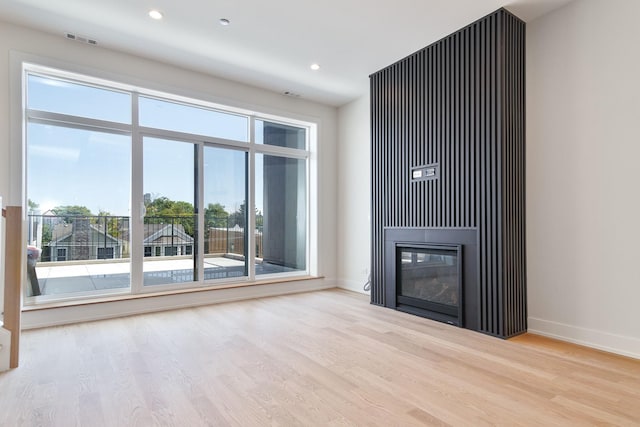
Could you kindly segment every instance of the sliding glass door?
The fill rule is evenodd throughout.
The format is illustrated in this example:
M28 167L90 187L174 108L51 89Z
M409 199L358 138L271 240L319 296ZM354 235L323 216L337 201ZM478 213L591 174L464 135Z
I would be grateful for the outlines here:
M144 209L143 232L143 285L176 284L198 281L197 269L198 261L197 255L198 223L196 214L197 186L197 145L189 142L147 137L143 137L143 191Z
M248 217L247 204L247 170L248 152L209 146L204 146L203 182L204 190L204 280L235 278L248 276L248 249L250 241L247 231Z

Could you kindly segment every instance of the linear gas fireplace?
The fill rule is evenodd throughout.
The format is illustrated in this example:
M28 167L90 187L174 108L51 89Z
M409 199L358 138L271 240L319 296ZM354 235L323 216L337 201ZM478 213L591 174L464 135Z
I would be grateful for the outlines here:
M385 277L386 301L388 307L451 324L477 330L478 297L477 274L477 230L446 229L388 228L385 231Z

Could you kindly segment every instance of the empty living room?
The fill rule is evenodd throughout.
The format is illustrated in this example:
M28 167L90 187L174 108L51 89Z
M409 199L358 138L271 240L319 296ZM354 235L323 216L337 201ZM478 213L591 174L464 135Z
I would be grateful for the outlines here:
M225 0L143 1L15 0L0 3L0 290L0 426L313 426L640 425L640 277L635 266L640 225L637 119L640 115L640 58L635 41L640 39L640 3L635 0L433 0L372 3L361 0L234 2Z

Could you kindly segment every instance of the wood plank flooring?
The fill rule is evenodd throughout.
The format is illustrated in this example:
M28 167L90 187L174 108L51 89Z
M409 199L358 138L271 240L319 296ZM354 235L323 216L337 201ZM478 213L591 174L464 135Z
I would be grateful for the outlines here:
M640 425L640 361L530 335L506 341L368 304L366 296L339 290L331 290L230 303L23 332L20 368L0 375L0 426L363 426L457 425L462 426L507 425Z

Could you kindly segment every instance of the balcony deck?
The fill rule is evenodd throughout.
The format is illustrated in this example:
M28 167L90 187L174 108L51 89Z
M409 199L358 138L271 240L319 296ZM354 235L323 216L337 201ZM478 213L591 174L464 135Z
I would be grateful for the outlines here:
M42 295L56 295L124 288L128 288L130 284L130 265L127 260L73 262L37 263L36 270ZM151 285L184 282L192 280L193 259L168 259L145 259L143 264L144 284ZM215 273L220 275L225 273L243 271L244 261L218 256L204 258L205 279ZM185 278L191 276L191 280L180 280Z
M131 283L129 252L130 218L125 216L95 215L51 215L29 214L28 243L41 249L35 269L41 296L106 293L129 288ZM193 282L194 277L192 253L194 246L194 236L188 232L189 221L193 221L193 216L161 216L157 217L146 217L143 226L144 242L143 284L147 286ZM244 229L236 224L230 228L229 215L209 218L210 222L206 225L204 247L205 253L204 268L201 274L204 280L223 279L246 276L246 267L241 258L245 251L246 238ZM256 249L256 274L279 273L296 270L286 267L262 262L262 231L257 228L254 232L254 242ZM32 287L27 285L27 296L31 295ZM221 223L226 223L226 227L215 227Z
M69 295L121 289L127 289L130 285L130 264L126 258L118 260L102 260L63 262L39 262L36 267L36 272L42 295ZM144 258L143 269L143 282L145 286L184 283L193 282L193 260L189 258L178 257L154 258ZM244 275L244 261L236 258L224 256L209 256L204 259L204 280L240 277ZM256 266L256 275L269 274L297 271L293 269L260 261ZM27 286L29 293L31 287Z

